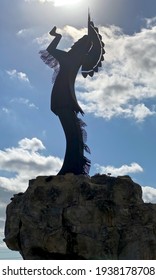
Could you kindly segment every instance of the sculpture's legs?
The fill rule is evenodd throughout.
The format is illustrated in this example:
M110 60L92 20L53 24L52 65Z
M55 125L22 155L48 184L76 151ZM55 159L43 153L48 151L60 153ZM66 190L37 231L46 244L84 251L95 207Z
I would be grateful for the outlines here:
M71 110L67 109L61 109L58 115L60 120L63 127L66 138L66 151L63 165L58 175L69 173L74 173L75 175L82 174L87 174L90 166L90 161L86 158L85 158L83 154L84 152L84 146L82 129L78 117L77 119L77 114Z

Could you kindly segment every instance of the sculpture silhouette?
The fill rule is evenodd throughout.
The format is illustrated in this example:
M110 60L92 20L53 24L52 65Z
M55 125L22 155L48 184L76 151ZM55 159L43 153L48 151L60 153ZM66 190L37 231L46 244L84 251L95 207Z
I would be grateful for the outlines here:
M60 41L62 36L56 32L56 26L49 32L51 36L55 37L46 50L40 51L41 59L49 66L54 69L52 94L51 97L51 109L59 118L65 134L66 140L66 150L63 165L58 175L68 173L81 174L88 175L91 163L84 155L84 151L91 153L86 143L86 133L84 129L85 123L78 117L78 113L84 114L76 99L74 85L77 74L81 66L81 73L85 79L88 75L92 77L94 72L98 72L98 67L101 67L104 53L104 44L98 30L90 19L90 13L88 16L88 34L84 36L75 43L68 52L57 49L57 46Z

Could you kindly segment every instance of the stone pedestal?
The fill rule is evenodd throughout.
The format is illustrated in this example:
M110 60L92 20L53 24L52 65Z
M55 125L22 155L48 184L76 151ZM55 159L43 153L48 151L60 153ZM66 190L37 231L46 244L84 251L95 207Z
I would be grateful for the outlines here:
M7 207L7 214L5 232L5 241L9 249L21 252L22 258L27 260L42 259L120 259L126 260L135 259L156 259L156 205L151 203L147 204L142 201L142 191L140 186L132 181L129 176L117 177L117 178L104 175L96 175L90 178L82 175L77 176L72 174L67 174L64 176L42 176L30 181L28 189L23 193L15 195L11 202Z

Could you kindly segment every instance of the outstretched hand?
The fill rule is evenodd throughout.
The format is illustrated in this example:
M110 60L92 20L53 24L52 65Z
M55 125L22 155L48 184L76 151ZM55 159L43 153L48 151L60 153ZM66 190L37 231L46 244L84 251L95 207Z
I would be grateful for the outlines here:
M51 36L56 36L57 35L56 31L56 27L55 25L49 33Z

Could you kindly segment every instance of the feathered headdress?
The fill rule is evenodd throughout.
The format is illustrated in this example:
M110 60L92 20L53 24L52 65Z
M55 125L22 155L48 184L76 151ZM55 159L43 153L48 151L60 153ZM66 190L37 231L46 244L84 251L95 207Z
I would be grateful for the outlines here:
M93 21L92 22L90 18L90 14L88 11L88 36L91 42L91 46L86 56L86 58L82 66L81 71L82 74L85 79L87 76L88 75L92 77L94 74L94 72L98 72L98 67L101 67L102 65L102 61L104 60L104 56L105 52L104 47L105 46L102 40L102 36L100 35L97 27L95 27Z

